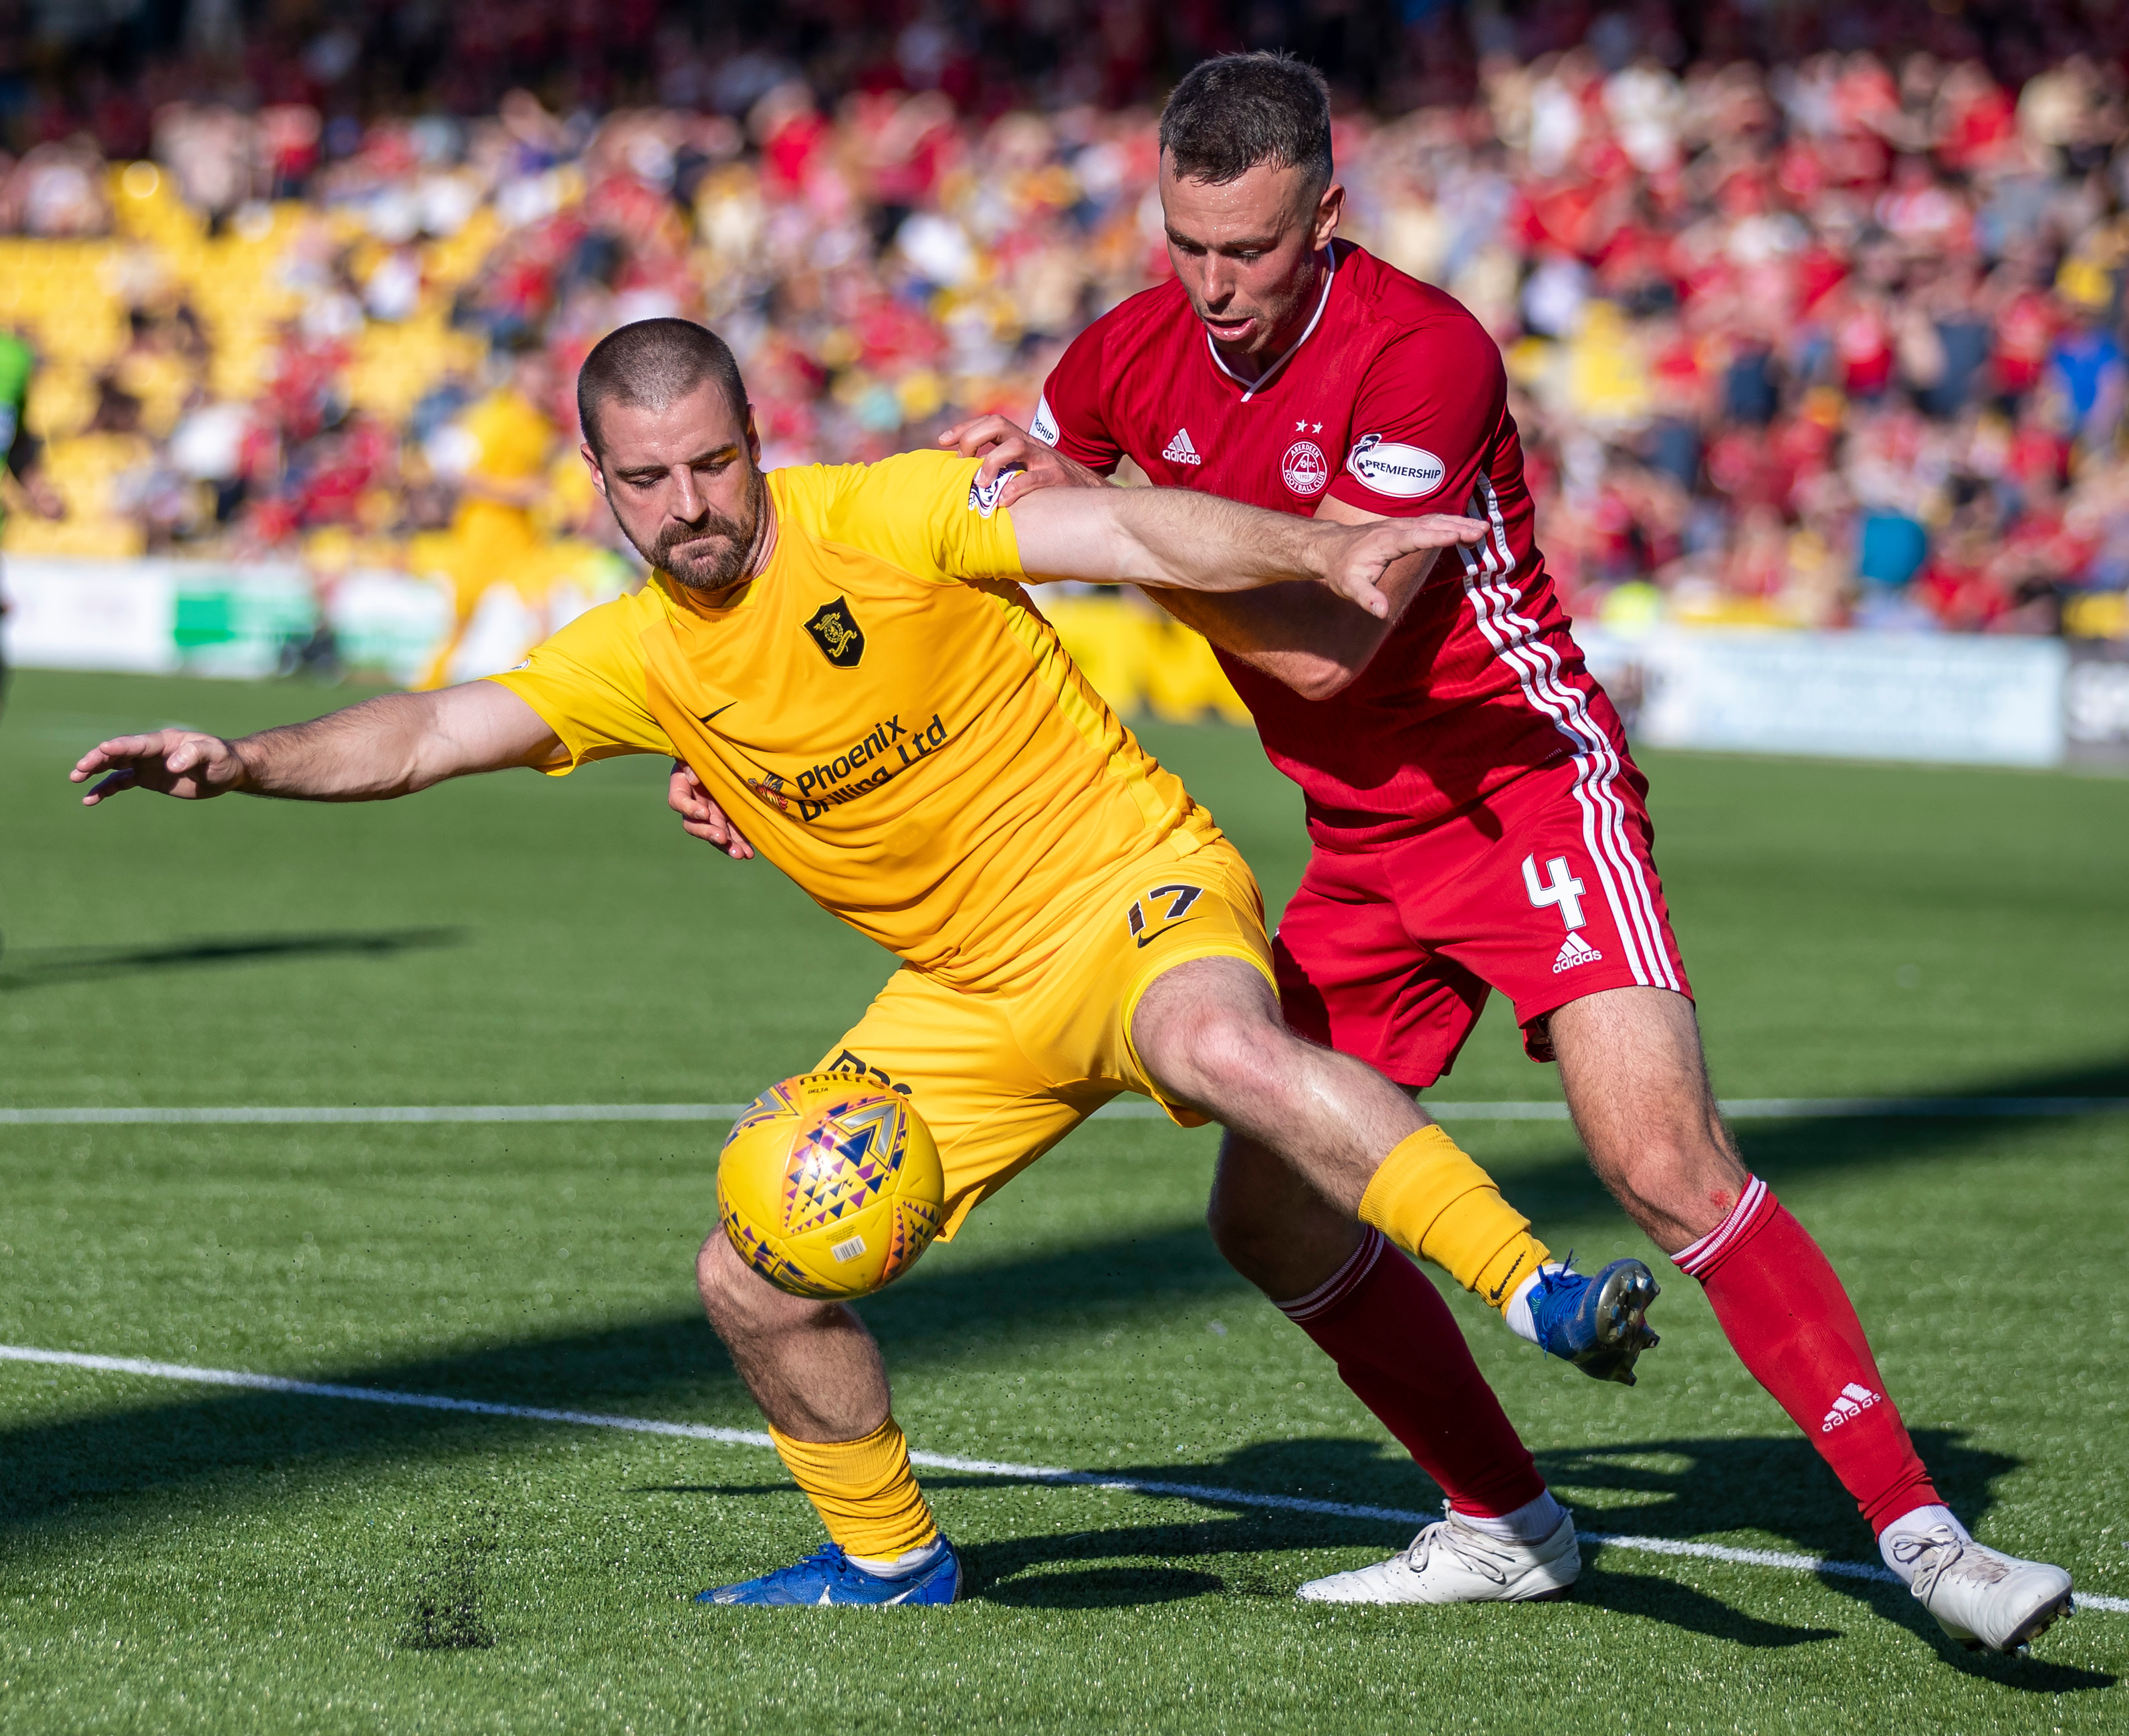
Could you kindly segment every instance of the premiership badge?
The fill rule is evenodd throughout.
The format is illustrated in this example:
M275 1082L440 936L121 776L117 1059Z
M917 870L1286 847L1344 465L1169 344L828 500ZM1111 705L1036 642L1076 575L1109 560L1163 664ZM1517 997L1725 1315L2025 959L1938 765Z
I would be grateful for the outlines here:
M856 667L864 650L864 638L845 599L839 597L834 602L822 606L803 625L831 664L841 668Z

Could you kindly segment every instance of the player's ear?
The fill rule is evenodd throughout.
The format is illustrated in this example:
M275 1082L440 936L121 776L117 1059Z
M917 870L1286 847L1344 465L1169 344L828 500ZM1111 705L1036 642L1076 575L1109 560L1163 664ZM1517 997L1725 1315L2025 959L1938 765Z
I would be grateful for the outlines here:
M607 495L606 480L598 457L588 442L580 443L579 452L590 473L595 488L603 498Z
M1346 190L1341 183L1333 179L1323 191L1317 202L1313 217L1312 250L1320 250L1327 246L1335 235L1341 220Z
M750 402L746 410L745 438L750 460L755 469L760 468L761 442L757 427L754 408Z

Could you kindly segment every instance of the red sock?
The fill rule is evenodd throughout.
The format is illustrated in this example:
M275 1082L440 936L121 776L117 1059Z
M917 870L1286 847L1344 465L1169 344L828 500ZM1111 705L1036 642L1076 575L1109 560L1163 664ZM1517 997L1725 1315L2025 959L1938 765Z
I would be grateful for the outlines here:
M1499 1517L1534 1500L1546 1490L1531 1457L1485 1381L1452 1314L1431 1281L1372 1229L1360 1248L1332 1277L1307 1295L1279 1305L1335 1362L1341 1377L1443 1490L1457 1511L1474 1517Z
M1885 1388L1860 1321L1840 1280L1814 1239L1754 1176L1728 1216L1714 1231L1672 1257L1680 1269L1699 1280L1725 1333L1745 1366L1803 1431L1852 1496L1875 1533L1913 1508L1941 1501Z

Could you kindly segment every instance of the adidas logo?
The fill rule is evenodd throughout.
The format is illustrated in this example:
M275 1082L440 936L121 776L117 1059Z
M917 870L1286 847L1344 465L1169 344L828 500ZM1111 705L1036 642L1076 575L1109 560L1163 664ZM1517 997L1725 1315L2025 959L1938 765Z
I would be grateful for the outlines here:
M1179 428L1160 455L1165 461L1176 464L1202 465L1203 460L1194 446L1186 429Z
M1581 965L1600 961L1603 956L1599 950L1591 946L1577 933L1569 932L1555 959L1552 970L1555 975Z
M1883 1402L1883 1395L1853 1381L1846 1384L1822 1423L1822 1433L1829 1433L1860 1415L1866 1409Z

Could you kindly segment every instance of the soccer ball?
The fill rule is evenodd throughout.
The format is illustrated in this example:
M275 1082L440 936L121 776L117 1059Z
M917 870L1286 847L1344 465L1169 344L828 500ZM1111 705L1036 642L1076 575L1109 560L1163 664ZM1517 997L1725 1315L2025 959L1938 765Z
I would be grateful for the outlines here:
M786 1080L760 1095L735 1124L722 1148L717 1175L721 1222L731 1244L754 1270L788 1294L829 1300L855 1299L882 1288L912 1266L943 1226L945 1185L941 1162L931 1133L907 1097L841 1075L815 1074Z

